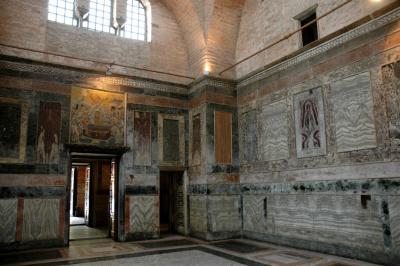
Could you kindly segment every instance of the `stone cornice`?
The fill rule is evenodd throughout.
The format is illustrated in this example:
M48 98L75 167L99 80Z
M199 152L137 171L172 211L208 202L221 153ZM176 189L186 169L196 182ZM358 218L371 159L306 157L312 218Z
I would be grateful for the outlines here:
M66 67L44 63L30 62L18 59L4 58L0 58L0 70L20 72L22 73L43 75L49 79L61 82L81 82L86 80L101 82L105 84L125 86L142 89L149 89L164 92L188 95L188 86L177 84L154 80L141 78L117 76L106 76L102 74L91 71Z
M265 69L263 69L246 77L238 82L238 89L271 76L277 73L285 70L291 67L301 63L313 57L323 54L332 49L340 46L363 35L378 29L390 23L400 19L400 8L397 8L383 15L364 24L346 32L317 46L307 50L302 53L297 55L277 64Z

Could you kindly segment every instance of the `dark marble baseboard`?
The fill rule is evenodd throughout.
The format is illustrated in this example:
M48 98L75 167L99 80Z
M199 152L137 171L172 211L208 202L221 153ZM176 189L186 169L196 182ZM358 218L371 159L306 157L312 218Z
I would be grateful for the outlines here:
M0 187L0 198L20 198L18 197L27 198L40 198L44 197L49 198L60 198L65 197L66 193L66 187L64 186L54 186L50 187Z

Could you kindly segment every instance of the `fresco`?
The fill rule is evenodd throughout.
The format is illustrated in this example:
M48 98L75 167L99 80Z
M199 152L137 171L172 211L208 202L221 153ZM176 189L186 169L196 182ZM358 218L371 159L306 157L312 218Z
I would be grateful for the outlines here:
M25 159L27 132L28 109L27 104L19 101L15 99L4 98L0 98L0 163L10 163L23 162Z
M326 154L325 126L324 117L322 90L321 88L316 88L314 89L308 90L295 95L294 97L295 119L296 123L295 127L296 131L296 141L297 157L302 158L300 157L316 156Z
M46 163L57 164L59 161L59 143L60 137L61 115L61 104L56 102L40 102L39 112L37 140L36 159L38 163Z
M116 93L73 87L71 91L71 127L70 142L76 144L98 145L105 146L120 146L124 145L125 103L125 95L121 93Z
M151 112L141 112L135 111L134 114L134 165L151 165Z

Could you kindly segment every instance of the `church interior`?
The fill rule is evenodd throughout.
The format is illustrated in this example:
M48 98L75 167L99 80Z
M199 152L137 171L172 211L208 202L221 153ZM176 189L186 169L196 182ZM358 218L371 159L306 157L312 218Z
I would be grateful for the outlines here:
M259 265L282 266L308 265L325 266L400 265L400 1L391 0L0 0L0 265Z

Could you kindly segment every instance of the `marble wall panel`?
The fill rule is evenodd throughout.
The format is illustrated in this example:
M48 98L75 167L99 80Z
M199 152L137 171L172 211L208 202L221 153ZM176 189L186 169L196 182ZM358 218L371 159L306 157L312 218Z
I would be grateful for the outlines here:
M185 161L185 124L184 117L180 115L158 114L158 136L159 164L163 166L171 166L175 167L184 165Z
M151 141L152 143L151 136L151 112L144 112L134 111L134 131L133 136L134 140L134 147L133 151L134 157L134 165L140 165L151 166Z
M382 67L382 76L383 84L385 92L385 96L386 108L389 126L389 133L391 141L396 144L400 144L400 61L392 63Z
M289 157L289 152L288 137L289 133L288 122L288 108L285 100L262 106L260 110L258 119L259 123L259 136L258 140L259 152L260 159L263 161L277 160L281 159L285 159Z
M192 165L197 165L201 164L201 114L197 114L192 117L192 141L191 146L192 144L191 153L191 159Z
M40 240L57 239L59 236L59 223L64 221L59 221L59 215L60 199L25 199L24 202L23 218L22 239L23 242L29 241Z
M240 231L242 222L241 223L240 202L240 196L221 196L208 196L208 206L209 222L210 226L209 231L214 232L236 232Z
M215 131L215 160L216 164L232 164L232 114L229 112L219 111L215 111L214 113L215 123L214 121Z
M252 162L256 161L257 157L257 126L256 113L255 109L245 113L241 115L240 120L240 134L241 140L240 139L241 162Z
M266 224L267 210L266 208L268 203L267 200L267 196L262 196L250 195L248 196L243 196L243 230L248 231L257 232L261 232L261 233L266 231Z
M293 100L295 124L296 142L297 157L300 158L305 157L322 155L326 153L326 146L325 123L323 99L322 88L314 88L294 95Z
M0 202L0 244L6 243L10 243L15 241L16 230L17 218L17 211L18 199L1 199Z
M376 147L376 133L373 112L373 106L369 71L331 83L331 99L333 107L334 122L336 138L336 146L338 152L342 152L349 151L372 148Z
M367 202L367 206L364 210L361 203L360 195L314 195L306 194L284 195L268 195L267 224L267 232L275 234L279 236L339 245L344 244L349 247L356 248L366 248L377 251L382 251L384 246L383 241L382 224L379 211L380 201L379 197L373 197Z
M158 234L159 230L159 200L158 196L149 196L135 196L129 197L129 233L154 233Z
M38 163L43 163L58 164L60 155L59 147L60 139L61 115L61 104L56 102L40 102L39 110L38 127L37 138L36 155L36 159Z
M179 136L179 124L178 120L164 119L163 124L163 160L166 161L179 161L179 139L183 136Z
M27 103L14 99L0 97L0 129L1 127L0 136L0 163L14 163L23 162L25 159L27 138L28 112L28 107Z
M200 232L204 233L207 232L207 196L199 196L191 195L189 199L189 214L190 226L190 230L194 232Z
M389 199L389 209L390 225L391 233L392 245L394 252L397 252L397 254L400 254L400 196L390 196Z

